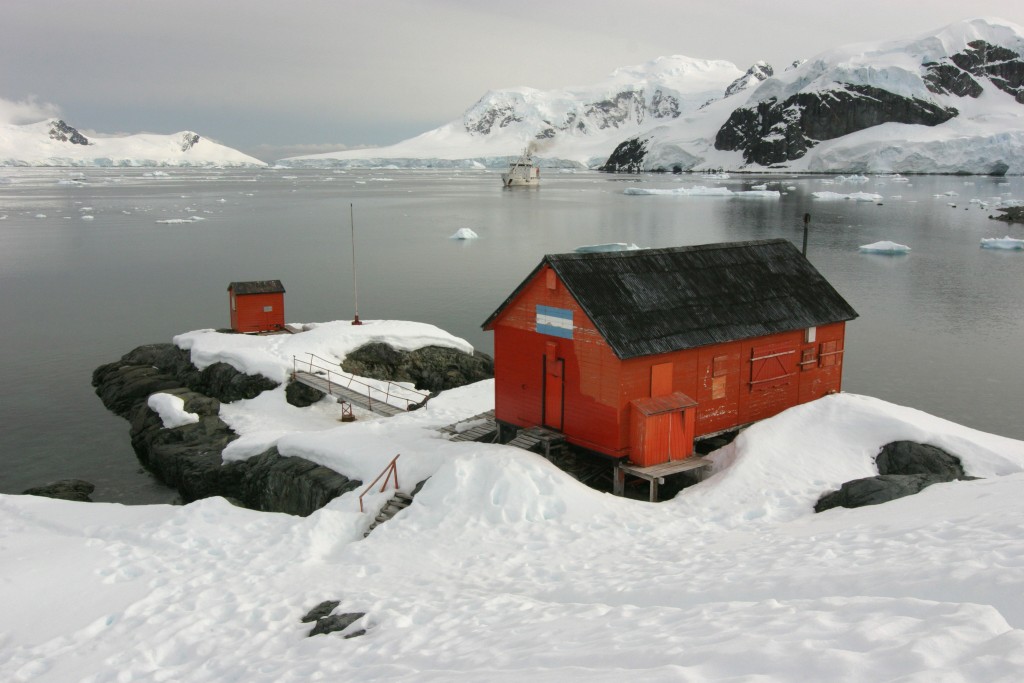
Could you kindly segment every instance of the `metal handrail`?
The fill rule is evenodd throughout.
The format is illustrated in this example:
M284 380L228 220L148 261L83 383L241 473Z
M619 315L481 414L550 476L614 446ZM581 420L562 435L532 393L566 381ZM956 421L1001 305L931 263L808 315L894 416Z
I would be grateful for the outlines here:
M397 460L401 454L397 454L384 469L363 491L359 497L360 513L364 512L363 498L366 494L383 476L387 475L379 491L384 492L393 473L394 479L394 488L398 489L399 486L397 474Z
M327 374L327 379L329 394L332 383L352 390L352 383L362 386L360 393L364 393L371 407L374 400L390 405L390 398L406 402L406 410L413 404L417 405L425 403L430 397L428 393L402 386L390 380L378 380L386 383L384 390L357 379L355 375L313 363L314 359L326 364L335 365L333 361L320 357L308 351L309 361L301 361L303 365L308 365L310 374L314 374L314 368ZM404 392L413 394L421 400L416 400L393 393L396 388ZM293 377L298 371L298 365L300 361L293 354ZM374 399L372 395L374 391L384 394L384 400ZM332 380L332 372L341 380L339 381Z

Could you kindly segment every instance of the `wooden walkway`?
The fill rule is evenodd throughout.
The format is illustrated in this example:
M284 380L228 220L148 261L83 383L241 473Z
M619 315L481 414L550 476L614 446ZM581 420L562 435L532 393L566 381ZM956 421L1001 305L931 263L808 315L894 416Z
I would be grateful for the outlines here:
M351 404L370 411L376 414L389 417L406 412L403 408L396 407L382 401L372 399L365 395L347 388L322 376L299 370L293 373L293 377L296 381Z
M446 435L449 440L454 441L481 442L492 442L496 439L498 430L493 409L456 423L439 428L439 432ZM474 425L465 429L460 429L460 425Z
M620 496L624 494L626 473L648 481L650 485L649 502L657 502L658 488L659 483L664 483L664 478L669 476L687 471L700 470L713 464L711 460L697 456L692 456L685 459L671 461L648 467L642 467L621 463L615 469L613 493Z

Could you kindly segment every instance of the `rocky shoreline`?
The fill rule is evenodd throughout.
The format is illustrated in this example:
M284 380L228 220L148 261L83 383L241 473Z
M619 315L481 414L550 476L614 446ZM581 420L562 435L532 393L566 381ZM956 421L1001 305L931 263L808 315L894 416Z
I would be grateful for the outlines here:
M209 496L222 496L248 508L307 516L339 495L360 487L363 483L300 457L282 456L275 447L244 461L223 462L222 450L238 436L219 417L220 403L252 398L279 385L260 375L247 375L224 363L217 363L200 371L191 362L189 352L170 344L154 344L137 347L117 361L98 367L93 374L93 386L106 408L129 421L131 442L140 462L162 482L177 489L185 503ZM483 353L471 355L439 347L429 347L411 353L399 352L385 345L375 345L377 349L359 350L362 364L381 378L387 374L405 375L387 378L417 381L417 388L434 392L493 376L493 361ZM166 429L159 415L148 406L148 396L157 392L172 394L184 400L184 409L199 416L197 423ZM289 403L302 407L318 400L323 396L314 390L291 382L285 391Z

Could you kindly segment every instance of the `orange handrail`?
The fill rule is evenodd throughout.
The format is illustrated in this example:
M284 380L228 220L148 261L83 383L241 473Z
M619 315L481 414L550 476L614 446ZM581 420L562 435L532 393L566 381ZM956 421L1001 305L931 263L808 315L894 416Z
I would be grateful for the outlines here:
M394 487L396 490L399 486L397 472L397 460L401 454L397 454L384 469L363 491L359 497L360 513L364 512L363 498L376 483L383 477L386 477L379 491L382 492L386 489L392 475L394 476Z

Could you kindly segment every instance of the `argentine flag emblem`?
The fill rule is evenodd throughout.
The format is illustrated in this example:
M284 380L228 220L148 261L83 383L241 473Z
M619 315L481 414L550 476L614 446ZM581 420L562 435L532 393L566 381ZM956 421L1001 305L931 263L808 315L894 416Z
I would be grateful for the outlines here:
M573 311L569 309L564 309L540 305L536 305L536 332L568 339L573 339Z

